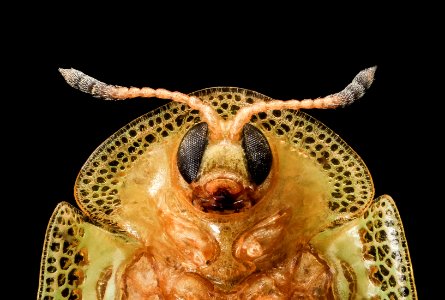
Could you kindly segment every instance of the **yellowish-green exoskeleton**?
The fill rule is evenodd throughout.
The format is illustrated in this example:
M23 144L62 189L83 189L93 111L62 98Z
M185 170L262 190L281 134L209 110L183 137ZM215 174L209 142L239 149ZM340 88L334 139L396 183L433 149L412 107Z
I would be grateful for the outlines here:
M374 189L370 173L361 158L336 134L300 109L326 109L346 105L361 97L373 82L376 67L362 70L342 91L322 98L280 101L247 89L231 87L206 88L187 95L162 89L130 88L105 84L74 69L59 69L69 85L102 99L117 100L139 97L169 99L173 101L136 119L115 133L98 147L83 166L75 183L75 196L79 209L65 202L60 203L55 210L48 225L42 258L38 299L417 299L415 283L403 226L394 201L386 194L374 199Z

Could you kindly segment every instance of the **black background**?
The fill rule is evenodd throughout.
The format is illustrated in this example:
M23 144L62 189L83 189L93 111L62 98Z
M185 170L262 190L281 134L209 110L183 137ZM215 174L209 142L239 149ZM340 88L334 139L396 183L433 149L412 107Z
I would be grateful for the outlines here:
M156 20L152 20L153 12L139 19L124 21L115 16L101 16L100 22L94 22L97 15L88 16L89 23L79 15L75 17L65 9L53 14L42 15L29 24L28 31L20 39L22 52L10 61L14 65L10 75L14 85L12 100L14 108L5 111L16 120L8 123L11 145L5 149L14 159L4 156L12 179L14 212L19 210L24 230L11 230L25 244L19 248L27 254L22 255L26 271L20 275L26 284L26 299L35 297L38 285L40 258L47 223L58 202L67 201L74 205L73 186L78 172L88 157L101 142L127 123L166 102L158 99L136 99L120 102L104 102L70 88L57 71L58 67L68 68L72 67L109 84L170 89L188 93L203 88L217 86L236 86L254 90L277 99L299 99L323 96L342 90L361 69L378 65L374 84L364 97L352 105L341 109L308 112L340 135L364 160L372 174L377 195L388 194L395 199L405 228L420 299L433 299L434 288L431 282L431 259L435 252L431 248L431 234L435 229L433 212L439 199L439 187L434 180L442 177L431 172L443 163L435 131L440 129L436 113L437 95L431 92L436 64L430 40L409 23L385 23L375 15L369 28L363 26L368 17L354 19L337 28L331 27L338 18L331 17L326 24L295 23L289 14L274 14L274 21L268 18L268 12L245 19L238 10L228 11L216 18L199 14L176 16L157 14ZM382 25L384 30L372 31Z

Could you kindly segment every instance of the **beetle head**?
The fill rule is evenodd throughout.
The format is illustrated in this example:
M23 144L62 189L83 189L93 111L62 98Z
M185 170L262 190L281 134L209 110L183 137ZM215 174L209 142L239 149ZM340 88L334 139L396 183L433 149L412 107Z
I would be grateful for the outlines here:
M198 123L185 134L178 148L177 159L178 170L186 182L190 184L193 191L192 201L193 205L202 211L220 213L230 213L243 211L253 206L258 200L257 187L263 183L270 173L272 162L272 153L266 137L255 126L248 124L244 125L241 140L223 138L218 140L214 139L209 139L207 123Z
M193 190L192 203L201 210L219 213L229 213L243 211L256 204L259 200L258 191L267 183L272 166L272 152L267 140L260 130L248 123L253 115L271 110L279 110L290 109L294 110L319 108L320 109L334 108L346 105L361 97L370 86L373 80L376 67L371 67L358 73L351 83L338 93L315 99L293 100L270 100L257 102L250 104L245 103L231 118L224 118L207 103L205 103L195 96L160 89L142 88L130 88L105 84L74 69L60 69L60 71L70 85L80 90L91 94L96 97L108 100L119 100L138 97L153 97L168 99L188 105L191 109L199 111L201 122L192 127L184 136L179 146L177 154L177 164L179 172Z

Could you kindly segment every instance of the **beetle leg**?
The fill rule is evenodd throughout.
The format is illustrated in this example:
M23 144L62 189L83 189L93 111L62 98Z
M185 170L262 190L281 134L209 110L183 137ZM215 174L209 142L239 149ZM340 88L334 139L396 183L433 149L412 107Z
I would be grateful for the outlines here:
M126 269L123 277L124 283L124 294L123 299L158 299L157 296L161 295L160 287L159 286L157 273L154 266L153 258L147 253L142 253L136 257L131 265Z
M313 253L309 250L304 250L298 258L294 267L291 286L292 286L293 299L299 299L308 295L310 295L316 299L333 299L332 280L333 275L325 261L322 260L318 255Z

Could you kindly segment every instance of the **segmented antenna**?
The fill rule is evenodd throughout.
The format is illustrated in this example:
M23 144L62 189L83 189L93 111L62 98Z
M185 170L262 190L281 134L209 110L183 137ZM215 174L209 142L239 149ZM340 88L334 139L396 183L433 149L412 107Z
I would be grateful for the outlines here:
M178 102L184 103L191 108L199 111L202 121L208 123L209 129L210 139L216 139L226 136L231 140L239 140L243 126L248 122L254 114L271 110L276 110L291 109L295 110L304 109L329 109L350 104L363 96L365 92L371 85L374 79L374 75L376 70L376 66L362 70L358 73L349 85L347 85L342 91L321 98L298 100L293 99L285 101L281 100L274 100L266 102L258 102L251 105L240 108L233 120L224 120L209 106L203 103L199 98L178 92L173 92L163 89L154 89L147 87L140 88L132 87L128 88L123 86L111 85L106 84L75 69L58 69L69 85L83 92L91 94L95 97L107 100L121 100L138 97L147 98L154 97L164 99L168 99Z
M296 110L301 109L329 109L347 105L362 97L367 89L370 87L374 79L374 75L376 70L376 66L362 70L358 73L350 84L341 91L337 93L329 95L325 97L313 99L296 100L294 99L285 101L281 100L274 100L267 102L260 102L240 109L237 113L230 128L229 138L237 140L240 138L242 128L250 119L255 114L271 110L275 110L292 109Z
M210 132L221 132L219 126L221 118L212 108L204 104L199 98L178 92L173 92L163 89L154 89L147 87L140 88L132 87L126 87L106 84L73 68L69 69L65 69L59 68L59 71L65 79L68 84L74 88L86 93L90 94L97 98L105 100L122 100L139 97L146 98L150 98L154 97L162 99L167 99L186 104L191 108L199 111L202 121L208 124Z

